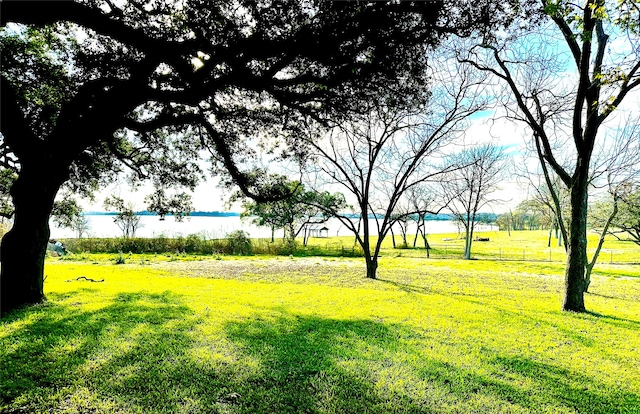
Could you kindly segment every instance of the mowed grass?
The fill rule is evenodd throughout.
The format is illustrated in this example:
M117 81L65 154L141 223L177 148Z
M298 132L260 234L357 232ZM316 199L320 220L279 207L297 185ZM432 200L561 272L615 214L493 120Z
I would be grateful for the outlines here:
M640 269L636 266L598 266L586 302L590 314L561 313L562 264L382 257L378 280L365 280L363 259L266 257L172 260L151 256L127 256L126 263L117 265L107 256L84 256L84 262L48 258L45 271L48 303L15 312L0 323L0 412L11 413L560 413L640 413Z

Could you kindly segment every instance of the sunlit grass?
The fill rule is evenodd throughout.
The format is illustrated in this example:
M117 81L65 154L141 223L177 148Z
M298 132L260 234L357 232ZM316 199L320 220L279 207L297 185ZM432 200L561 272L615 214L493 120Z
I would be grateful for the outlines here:
M239 413L410 413L640 413L640 277L638 267L610 265L595 274L586 302L591 314L561 313L562 263L443 260L382 256L378 281L364 278L363 259L272 257L222 257L218 259L176 255L127 255L125 263L116 265L112 255L86 256L82 262L49 258L45 268L48 303L13 313L0 324L0 412Z

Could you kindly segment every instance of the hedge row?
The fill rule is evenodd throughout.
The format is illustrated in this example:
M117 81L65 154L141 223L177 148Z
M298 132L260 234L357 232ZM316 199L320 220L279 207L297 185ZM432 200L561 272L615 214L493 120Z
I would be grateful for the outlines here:
M310 256L343 256L347 257L362 256L361 249L334 244L323 246L303 246L298 244L292 245L281 240L272 242L268 239L250 239L242 230L228 234L225 239L206 239L199 235L194 234L186 237L170 238L162 236L151 238L95 238L69 239L63 240L66 250L73 253L159 253L186 253L206 255L224 254L229 255L252 255L256 254Z

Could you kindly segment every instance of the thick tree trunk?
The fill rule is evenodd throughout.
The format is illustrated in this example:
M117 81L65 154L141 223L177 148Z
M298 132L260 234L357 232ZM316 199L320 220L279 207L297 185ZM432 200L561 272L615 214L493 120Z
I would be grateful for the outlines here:
M563 310L567 311L582 312L586 310L584 305L585 275L586 264L588 263L587 256L587 193L586 188L587 182L586 178L575 183L571 190L571 214L570 229L568 237L567 253L567 264L565 272L565 291L563 303Z
M366 277L370 279L375 279L377 278L378 258L376 257L372 257L368 256L367 258L366 256L366 269L367 273Z
M11 189L15 210L13 228L3 237L0 250L1 267L0 272L0 307L3 314L24 305L40 303L44 300L43 282L44 264L47 243L50 235L49 220L55 196L61 184L52 183L50 174L45 170L31 170L27 167L23 166L20 176Z

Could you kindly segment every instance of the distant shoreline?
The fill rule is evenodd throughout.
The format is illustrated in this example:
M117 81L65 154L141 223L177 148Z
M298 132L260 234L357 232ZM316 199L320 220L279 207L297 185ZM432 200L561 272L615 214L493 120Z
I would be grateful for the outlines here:
M239 217L240 213L236 212L216 211L196 211L191 213L187 216L196 217ZM454 216L447 214L438 214L436 215L428 215L425 221L449 221L454 220ZM86 216L114 216L118 214L117 212L103 211L90 211L81 213ZM157 213L146 211L137 211L136 214L142 216L157 216ZM359 215L353 214L351 218L358 218ZM167 214L167 216L173 216L173 214Z

